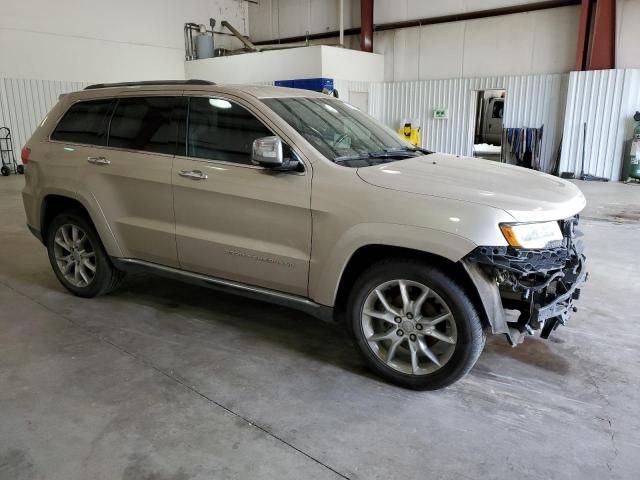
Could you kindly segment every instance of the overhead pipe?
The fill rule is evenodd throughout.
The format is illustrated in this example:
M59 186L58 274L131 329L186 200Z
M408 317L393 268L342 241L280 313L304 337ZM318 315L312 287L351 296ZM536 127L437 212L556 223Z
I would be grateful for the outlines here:
M374 28L373 5L373 0L361 0L361 26L360 47L361 51L372 53L373 51L373 32Z
M195 49L193 43L193 30L199 31L199 25L195 23L191 22L184 23L184 30L185 52L185 57L187 61L195 59Z
M252 51L261 51L258 47L242 34L226 20L221 21L221 26L226 28L231 31L233 35L241 41L246 47Z
M492 9L482 10L442 16L395 22L374 25L373 30L377 32L382 31L415 27L453 22L486 18L520 13L524 13L548 9L580 5L582 0L549 0L539 2ZM340 30L330 31L305 35L288 37L254 42L254 45L260 45L278 43L301 42L307 40L319 40L338 37L340 36ZM345 36L359 35L362 32L360 26L343 30Z
M259 51L276 50L281 50L286 49L306 47L309 46L309 42L295 42L297 43L278 44L260 45Z
M340 0L339 5L340 12L339 13L339 26L340 38L339 42L341 46L344 46L344 0Z

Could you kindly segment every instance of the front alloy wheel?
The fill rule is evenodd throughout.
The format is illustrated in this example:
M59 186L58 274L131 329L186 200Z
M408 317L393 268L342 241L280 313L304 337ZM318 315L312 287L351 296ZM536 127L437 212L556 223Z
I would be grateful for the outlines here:
M347 305L347 326L356 346L372 370L389 381L403 387L421 390L431 390L445 387L461 378L472 368L484 347L485 337L479 315L470 296L457 277L447 274L442 269L413 259L397 258L379 261L362 273L353 286Z
M438 294L422 283L401 279L386 282L374 288L365 301L361 317L362 329L369 346L379 359L384 362L391 368L405 374L422 375L431 373L443 367L451 358L457 342L457 331L454 319L450 309L446 303Z

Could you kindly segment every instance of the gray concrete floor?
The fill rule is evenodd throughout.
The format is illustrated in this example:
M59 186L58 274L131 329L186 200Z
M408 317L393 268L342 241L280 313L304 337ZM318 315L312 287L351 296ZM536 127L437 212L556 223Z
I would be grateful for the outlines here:
M162 279L140 276L129 279L120 291L91 301L71 296L58 284L49 266L44 248L26 231L20 195L22 177L0 178L0 479L76 479L175 480L223 478L326 479L338 478L539 479L640 479L640 327L638 250L640 246L640 187L617 184L580 184L591 201L583 220L592 275L571 325L556 332L550 341L531 338L514 350L501 338L491 338L478 364L466 378L444 391L419 393L396 388L371 375L348 343L340 328L320 323L297 312Z

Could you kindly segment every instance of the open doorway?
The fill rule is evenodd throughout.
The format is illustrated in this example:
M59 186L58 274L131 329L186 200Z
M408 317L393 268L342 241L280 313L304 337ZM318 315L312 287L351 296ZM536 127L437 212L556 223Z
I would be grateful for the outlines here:
M503 129L503 125L504 107L506 95L506 90L500 89L488 89L476 91L476 106L474 122L473 156L486 159L500 161L501 157L501 152Z

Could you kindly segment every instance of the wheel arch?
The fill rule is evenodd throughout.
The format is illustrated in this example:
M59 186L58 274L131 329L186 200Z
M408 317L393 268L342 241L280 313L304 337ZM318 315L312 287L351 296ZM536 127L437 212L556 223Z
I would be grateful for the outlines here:
M98 233L100 239L108 254L112 256L120 256L120 250L110 229L106 221L103 216L103 222L96 222L90 210L81 199L74 197L58 193L49 193L43 197L40 209L40 233L43 244L47 245L48 227L55 216L66 211L75 211L85 216L91 223ZM101 211L98 215L102 215Z
M461 261L453 261L440 255L416 249L376 243L362 246L352 253L345 266L340 277L334 304L334 311L337 317L343 316L346 310L347 299L353 285L359 276L371 265L381 260L391 258L408 258L423 263L435 266L439 268L456 280L469 296L479 314L483 327L493 329L487 310L476 286L465 267Z

